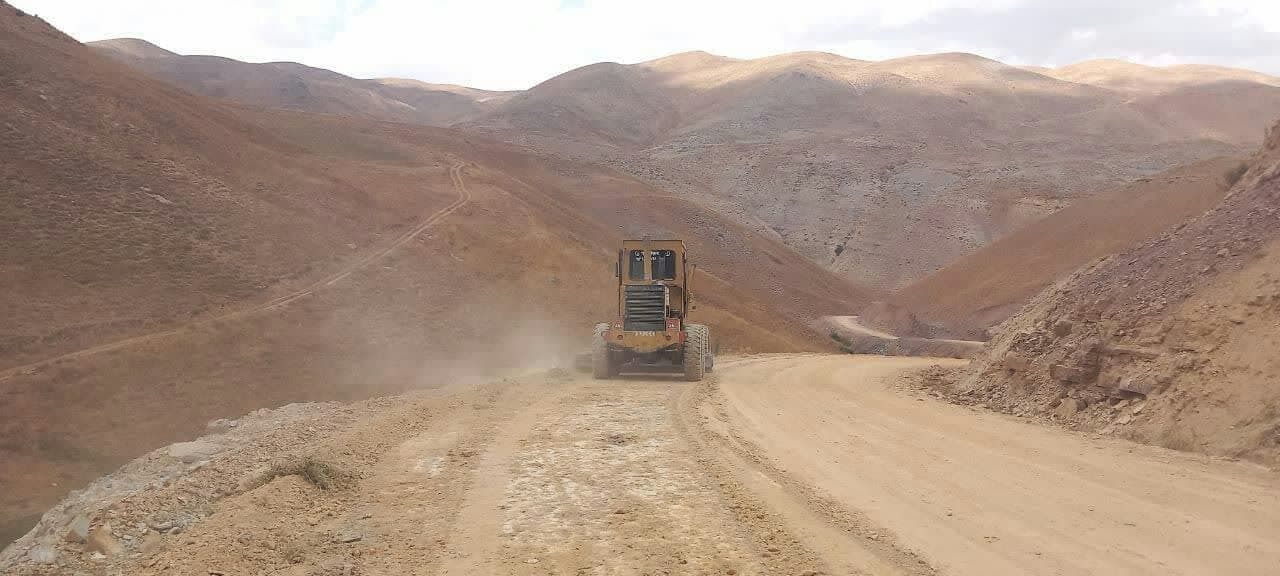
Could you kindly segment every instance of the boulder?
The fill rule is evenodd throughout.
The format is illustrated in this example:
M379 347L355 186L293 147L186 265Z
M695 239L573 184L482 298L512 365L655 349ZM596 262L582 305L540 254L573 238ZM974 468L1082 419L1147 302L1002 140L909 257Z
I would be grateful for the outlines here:
M35 546L28 551L28 557L31 562L35 564L52 564L56 563L58 554L56 549L52 543L43 543Z
M224 418L211 421L206 425L206 432L210 434L223 434L239 426L239 422L237 420Z
M169 450L170 456L179 460L185 463L192 463L208 459L223 450L222 446L211 442L201 441L194 441L192 442L181 442L170 445Z
M1059 382L1080 384L1090 382L1093 376L1090 370L1077 366L1062 364L1055 364L1050 367L1050 377Z
M144 537L139 545L139 553L148 554L158 548L163 540L162 536L159 533L151 532Z
M1053 412L1056 417L1063 420L1069 419L1080 411L1084 404L1080 400L1073 398L1064 398Z
M1109 355L1125 355L1143 359L1155 359L1160 357L1162 352L1158 349L1119 345L1110 345L1102 347L1102 352Z
M1129 376L1121 378L1117 387L1119 390L1145 396L1151 393L1156 387L1156 383L1154 379L1140 376Z
M1031 364L1029 359L1021 355L1011 352L1005 354L1003 361L1004 367L1008 370L1023 372L1029 369Z
M65 540L74 543L83 543L88 539L90 528L90 522L87 516L82 514L74 517L68 526L65 535Z
M1055 321L1052 327L1052 331L1056 336L1061 337L1067 336L1072 332L1074 325L1072 321L1065 319Z
M125 550L106 525L93 529L90 533L85 543L85 550L91 553L96 552L109 557L119 555Z

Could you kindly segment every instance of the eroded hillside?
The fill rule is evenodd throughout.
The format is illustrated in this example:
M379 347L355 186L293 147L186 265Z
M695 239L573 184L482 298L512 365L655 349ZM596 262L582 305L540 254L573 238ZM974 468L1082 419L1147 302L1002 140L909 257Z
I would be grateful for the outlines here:
M1030 224L959 259L939 271L895 293L898 302L930 320L951 327L954 331L976 336L1013 315L1036 294L1090 261L1133 247L1215 207L1225 195L1233 179L1242 176L1246 165L1238 158L1217 158L1173 169L1079 201L1043 219Z
M1258 119L1280 116L1280 79L1249 71L1207 66L1149 67L1115 61L1091 61L1057 69L1019 68L968 54L934 54L871 63L813 51L743 61L695 51L632 65L600 63L567 72L524 91L501 94L403 81L358 81L325 71L287 64L250 64L211 57L178 56L130 39L96 44L103 51L190 90L252 104L434 124L448 123L548 152L613 166L776 238L822 266L862 284L893 290L916 281L1002 236L1082 198L1182 165L1218 156L1246 154L1259 140Z
M510 97L510 93L489 91L403 79L357 79L327 70L290 62L250 63L209 55L179 55L140 39L125 38L93 42L88 45L102 54L135 67L152 76L198 94L231 100L250 105L440 126L445 126L477 116Z
M1280 127L1272 128L1264 146L1222 204L1201 217L1148 242L1087 267L1036 298L1026 309L1000 326L998 336L952 391L959 398L1022 414L1044 414L1075 427L1112 433L1172 448L1247 458L1273 464L1280 460L1280 391L1274 384L1280 369L1275 352L1280 344Z
M1258 119L1280 115L1280 88L1274 78L1228 70L1215 75L1152 73L1151 89L1139 95L1100 82L1070 81L967 54L938 54L878 62L858 61L822 53L801 53L744 61L692 52L634 65L601 64L575 70L538 85L467 125L521 143L609 163L660 186L683 194L783 241L811 259L858 282L884 288L901 287L1018 228L1099 191L1204 158L1243 153L1259 141Z
M8 537L26 530L40 512L67 492L151 448L198 433L208 420L298 401L359 398L452 381L469 381L554 363L582 347L594 322L612 315L613 247L626 234L685 237L700 268L696 287L699 317L713 328L724 350L819 350L828 344L806 327L806 318L858 308L865 292L796 255L782 244L620 173L577 161L555 160L455 131L348 117L242 107L185 92L102 57L39 20L6 6L0 8L0 125L5 129L0 165L3 231L0 265L6 288L0 298L6 321L0 329L0 492L0 525Z

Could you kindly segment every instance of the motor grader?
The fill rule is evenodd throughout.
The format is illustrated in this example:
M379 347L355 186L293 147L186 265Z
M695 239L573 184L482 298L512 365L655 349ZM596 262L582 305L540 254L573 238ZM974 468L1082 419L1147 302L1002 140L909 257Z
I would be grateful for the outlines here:
M597 379L613 378L624 370L649 371L665 367L680 370L687 381L698 381L715 366L709 330L705 325L688 323L688 315L693 309L690 286L695 267L687 263L683 240L624 240L618 253L615 274L617 278L617 314L614 321L596 324L592 345L592 372Z

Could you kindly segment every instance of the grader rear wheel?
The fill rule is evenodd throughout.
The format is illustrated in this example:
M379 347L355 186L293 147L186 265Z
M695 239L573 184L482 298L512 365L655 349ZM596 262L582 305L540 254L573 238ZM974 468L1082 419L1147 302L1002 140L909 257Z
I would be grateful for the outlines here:
M609 327L609 323L598 323L595 328L592 345L592 368L593 376L597 379L608 379L617 376L617 367L608 349L604 336Z
M683 365L685 380L693 382L702 380L706 371L710 352L709 332L706 326L693 324L688 324L686 328L686 340L684 346Z

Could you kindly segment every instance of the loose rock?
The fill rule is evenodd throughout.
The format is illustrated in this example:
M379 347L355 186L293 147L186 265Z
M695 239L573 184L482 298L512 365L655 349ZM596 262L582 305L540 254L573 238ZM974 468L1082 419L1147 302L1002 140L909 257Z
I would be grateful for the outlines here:
M195 441L191 442L183 442L172 444L169 448L169 452L170 456L188 464L206 460L215 455L224 449L221 445L205 441Z
M65 537L66 541L74 543L84 543L88 537L90 528L90 522L88 517L84 515L77 515L68 525Z

